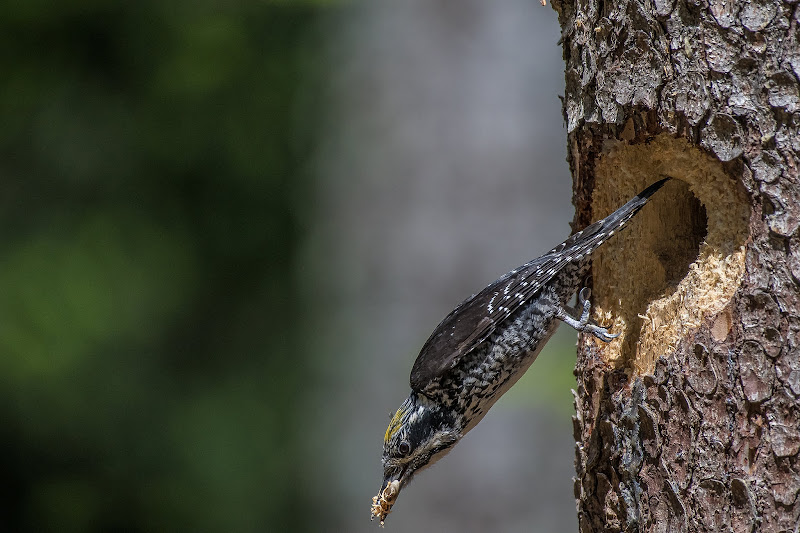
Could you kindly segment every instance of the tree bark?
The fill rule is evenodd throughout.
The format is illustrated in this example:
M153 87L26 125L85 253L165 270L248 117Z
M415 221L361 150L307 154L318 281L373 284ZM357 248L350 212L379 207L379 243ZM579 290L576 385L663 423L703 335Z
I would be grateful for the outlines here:
M594 318L623 335L609 345L582 337L576 371L576 495L581 532L646 532L800 531L800 234L800 191L798 169L800 155L800 11L797 1L757 0L622 0L618 1L558 0L553 4L559 16L566 69L564 112L568 130L568 155L574 182L575 230L605 215L663 174L675 179L657 194L627 230L610 241L593 263Z

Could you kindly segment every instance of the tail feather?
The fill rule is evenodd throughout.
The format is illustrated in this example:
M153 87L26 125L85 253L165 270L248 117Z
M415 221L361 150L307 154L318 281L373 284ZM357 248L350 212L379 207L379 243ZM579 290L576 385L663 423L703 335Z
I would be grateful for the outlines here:
M671 178L667 177L652 184L642 191L613 213L599 222L605 231L611 231L622 226L628 221L646 204L650 197L662 187Z
M639 212L653 194L672 178L666 177L652 184L608 216L588 226L584 229L575 233L548 253L560 252L566 249L571 248L578 252L574 255L586 256L617 232Z

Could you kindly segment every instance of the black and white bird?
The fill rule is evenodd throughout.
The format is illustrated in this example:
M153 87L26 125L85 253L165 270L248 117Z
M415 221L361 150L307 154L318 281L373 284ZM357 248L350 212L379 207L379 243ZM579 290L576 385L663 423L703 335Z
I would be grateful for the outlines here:
M437 326L422 348L413 366L410 378L411 392L393 416L385 434L382 458L384 477L379 494L373 500L372 514L383 522L401 489L407 485L414 475L447 454L454 445L483 418L491 407L529 368L558 325L557 319L582 332L586 332L606 342L616 337L589 319L590 306L588 289L580 287L590 265L590 254L626 225L669 178L665 178L651 185L607 217L574 234L546 254L512 270L460 304ZM578 292L578 310L572 311L566 304Z

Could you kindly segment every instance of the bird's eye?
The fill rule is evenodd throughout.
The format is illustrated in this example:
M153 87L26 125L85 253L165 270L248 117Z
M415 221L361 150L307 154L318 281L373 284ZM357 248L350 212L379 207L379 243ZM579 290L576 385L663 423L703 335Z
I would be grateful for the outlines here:
M399 443L398 449L399 453L403 456L407 456L410 452L411 450L411 446L409 442L407 441L403 441Z

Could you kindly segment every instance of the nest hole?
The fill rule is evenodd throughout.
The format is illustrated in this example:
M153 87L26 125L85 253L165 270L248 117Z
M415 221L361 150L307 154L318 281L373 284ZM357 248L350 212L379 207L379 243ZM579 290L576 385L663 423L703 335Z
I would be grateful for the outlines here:
M658 210L654 224L658 226L652 242L652 250L664 271L664 281L662 289L671 286L676 286L688 274L690 266L698 259L701 243L706 239L708 221L705 207L691 191L687 183L673 179L664 188L653 209ZM658 239L659 234L668 238Z
M749 204L737 181L725 173L721 163L684 140L662 135L647 143L632 145L620 143L601 155L595 167L595 189L593 193L593 219L597 220L609 214L648 185L664 176L674 178L658 191L625 230L598 250L593 261L593 286L595 320L622 335L610 343L592 340L603 358L613 366L637 373L651 372L658 357L673 352L681 338L725 309L740 284L744 270L744 248L748 236Z

